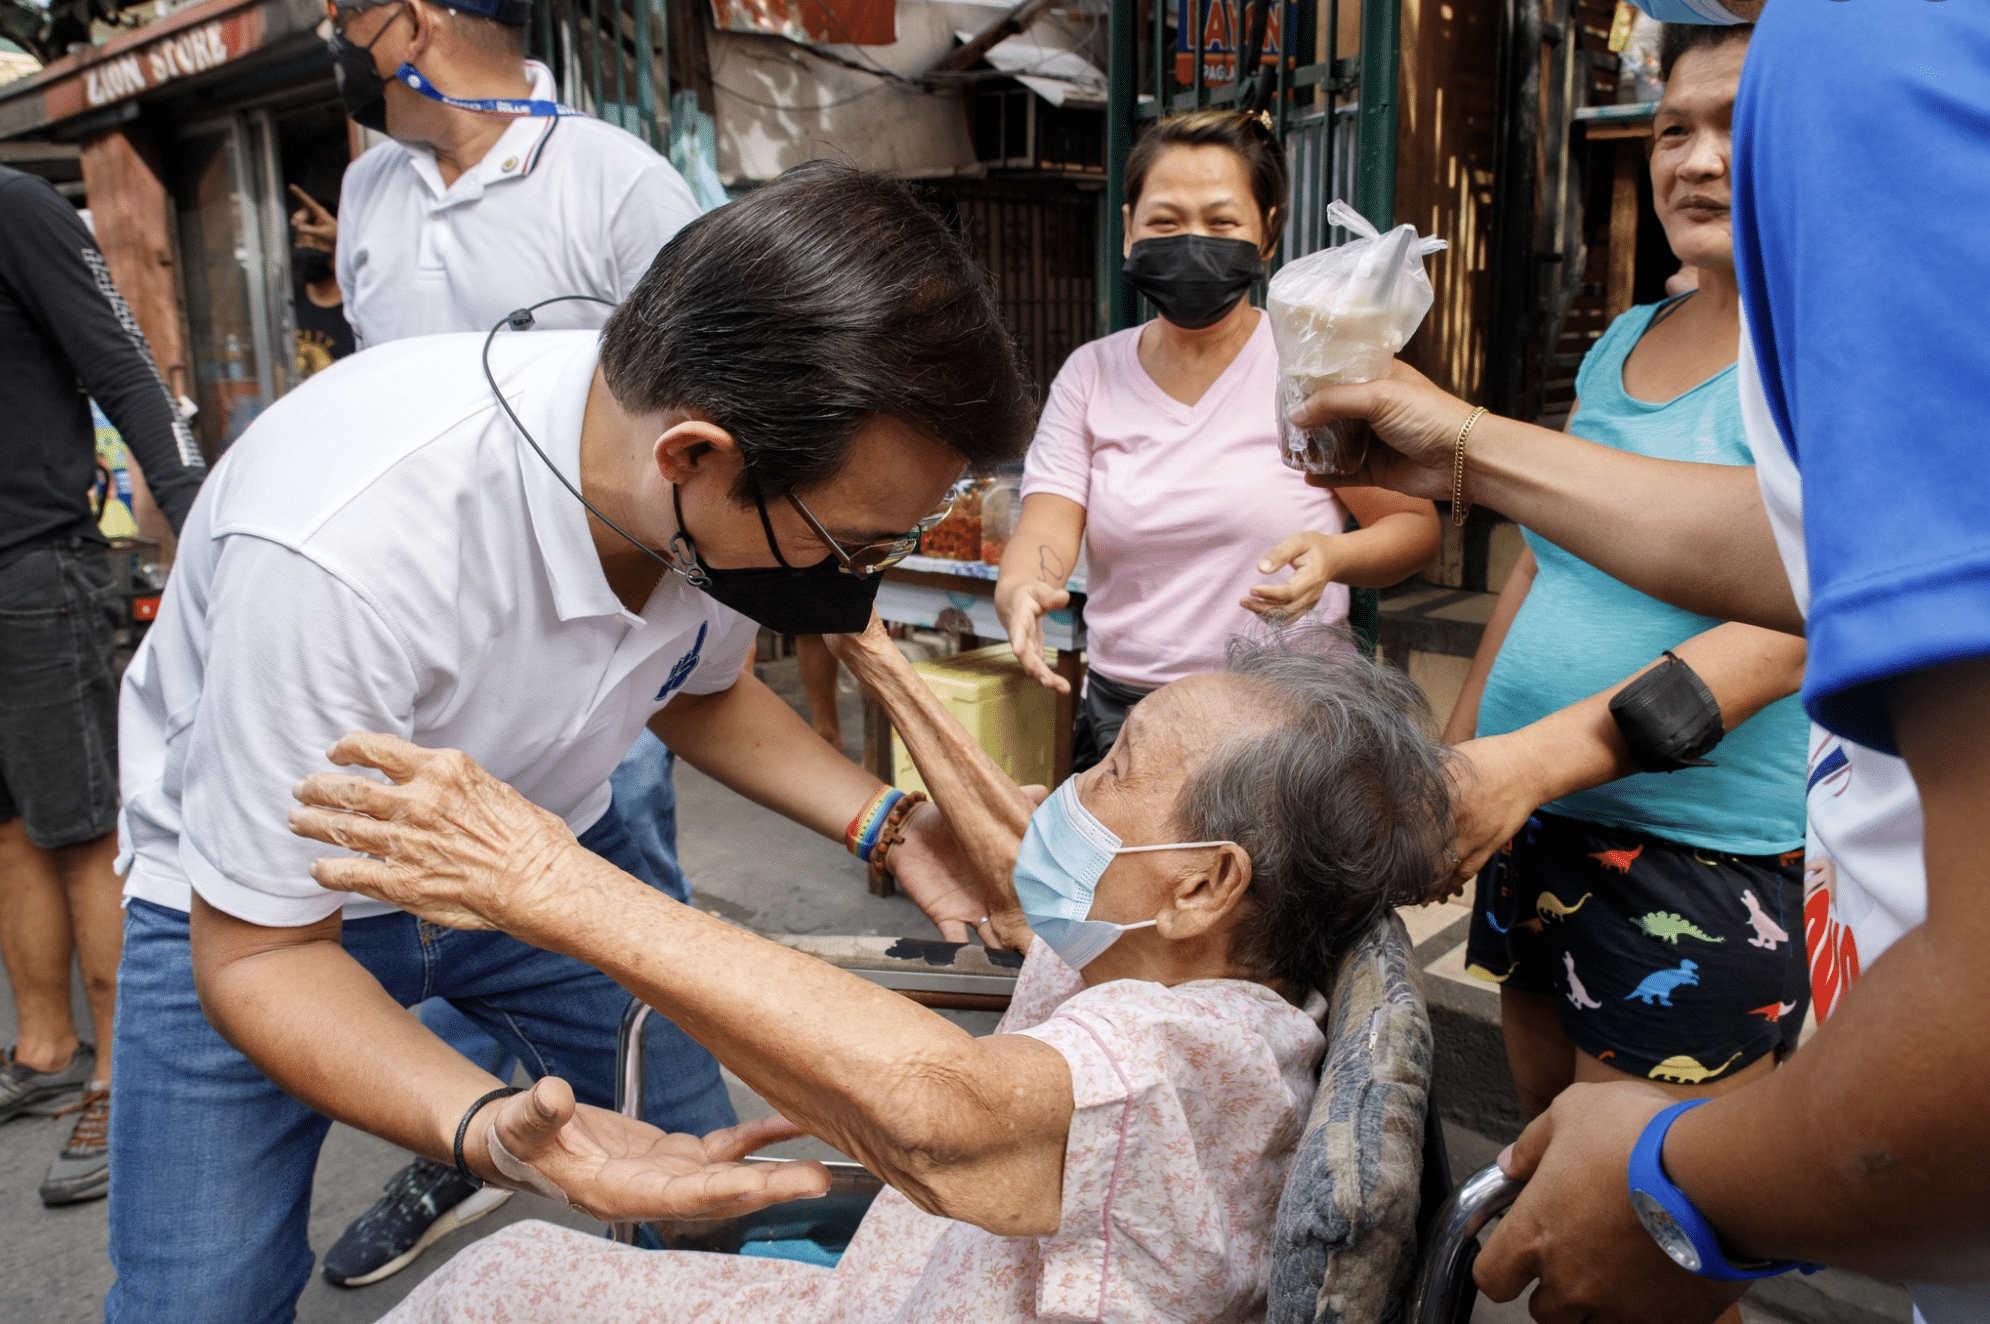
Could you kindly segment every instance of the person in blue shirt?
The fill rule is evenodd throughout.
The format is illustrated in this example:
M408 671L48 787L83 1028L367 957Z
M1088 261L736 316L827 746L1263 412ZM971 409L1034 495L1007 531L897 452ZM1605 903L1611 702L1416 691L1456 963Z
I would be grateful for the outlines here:
M1467 969L1500 987L1505 1044L1524 1112L1531 1120L1575 1080L1656 1079L1684 1097L1725 1092L1767 1073L1794 1044L1809 1003L1802 920L1806 722L1796 698L1805 652L1801 638L1680 610L1640 593L1532 533L1500 597L1445 736L1458 747L1456 854L1478 877ZM1676 255L1700 274L1696 291L1620 315L1584 358L1568 431L1605 446L1664 459L1749 466L1734 363L1740 328L1729 219L1729 126L1750 28L1667 25L1659 54L1667 89L1656 114L1651 168L1655 206ZM1645 772L1608 709L1627 682L1670 656L1692 667L1715 696L1727 732L1707 766Z
M1808 635L1804 705L1816 724L1806 782L1812 850L1805 917L1822 1028L1780 1071L1681 1115L1667 1094L1631 1081L1571 1087L1503 1159L1528 1184L1476 1263L1480 1286L1504 1301L1538 1279L1529 1307L1539 1321L1709 1321L1747 1285L1711 1276L1756 1260L1773 1272L1807 1260L1907 1281L1926 1324L1990 1320L1990 1134L1982 1125L1990 1078L1990 505L1984 445L1990 342L1978 329L1990 289L1990 5L1652 0L1655 8L1759 18L1735 111L1734 249L1744 317L1739 386L1756 471L1641 457L1490 415L1464 433L1473 410L1400 364L1378 383L1324 388L1296 412L1302 426L1361 416L1385 441L1347 481L1449 497L1461 450L1465 492L1651 596L1709 615ZM1628 1174L1650 1171L1654 1136L1667 1210L1690 1206L1694 1255L1676 1257L1639 1217Z

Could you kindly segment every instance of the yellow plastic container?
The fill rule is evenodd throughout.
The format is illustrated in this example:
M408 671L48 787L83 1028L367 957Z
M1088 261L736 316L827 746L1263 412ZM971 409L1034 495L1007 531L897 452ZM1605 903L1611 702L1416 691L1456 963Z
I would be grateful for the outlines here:
M1000 644L915 665L930 687L987 754L1019 785L1050 785L1053 770L1056 695L1026 675L1008 644ZM893 784L906 791L927 789L898 732L893 731Z

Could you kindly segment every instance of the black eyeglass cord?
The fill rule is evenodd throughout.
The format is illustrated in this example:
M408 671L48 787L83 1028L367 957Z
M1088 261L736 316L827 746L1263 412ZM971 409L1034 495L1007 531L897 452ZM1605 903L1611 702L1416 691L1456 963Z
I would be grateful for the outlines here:
M489 359L490 349L499 331L507 327L515 331L525 331L533 327L537 310L556 303L571 301L589 301L612 307L616 306L612 301L589 295L565 295L546 299L507 314L491 327L483 346L481 360L487 382L498 403L528 445L560 482L585 508L610 529L670 571L685 574L684 568L648 546L617 524L584 496L542 449L513 410L496 381Z

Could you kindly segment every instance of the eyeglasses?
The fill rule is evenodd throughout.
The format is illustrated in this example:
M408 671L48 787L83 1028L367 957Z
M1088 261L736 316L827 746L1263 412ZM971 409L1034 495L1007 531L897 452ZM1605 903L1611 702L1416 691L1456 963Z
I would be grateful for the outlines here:
M380 3L338 5L334 3L333 31L343 41L350 41L345 35L345 29L351 18L372 10L390 6L403 11L406 6L399 0L380 0ZM393 20L389 20L362 49L370 52L391 25ZM397 12L395 18L401 17Z
M950 490L940 505L908 532L892 539L864 544L854 549L848 549L829 533L798 496L791 493L785 498L816 535L826 543L840 562L842 572L861 578L873 577L917 551L921 536L946 519L955 505L955 494Z

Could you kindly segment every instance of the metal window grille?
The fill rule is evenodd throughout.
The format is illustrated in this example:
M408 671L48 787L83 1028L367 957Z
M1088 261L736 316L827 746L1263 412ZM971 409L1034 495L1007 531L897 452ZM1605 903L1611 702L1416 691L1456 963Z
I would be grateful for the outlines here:
M1052 191L1035 182L1007 186L992 182L952 184L946 191L956 211L957 223L978 264L988 274L1001 314L1016 340L1026 373L1041 395L1071 352L1094 337L1095 270L1088 254L1096 231L1099 190L1070 187Z
M552 70L562 101L643 137L654 149L665 151L669 130L668 74L670 52L667 10L664 0L543 0L535 6L529 41L530 54Z

